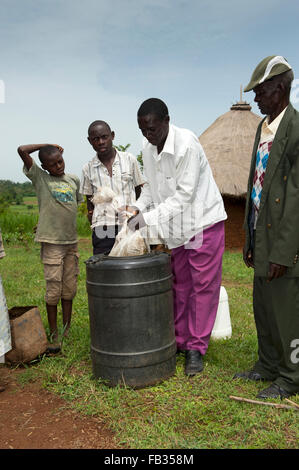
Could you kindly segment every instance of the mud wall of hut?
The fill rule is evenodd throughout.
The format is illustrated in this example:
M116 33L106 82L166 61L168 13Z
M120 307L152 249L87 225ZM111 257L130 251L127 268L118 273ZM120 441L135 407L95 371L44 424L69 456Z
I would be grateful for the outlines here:
M223 199L228 218L225 222L225 239L226 241L225 246L226 250L242 250L244 244L245 238L245 234L243 228L244 217L245 209L245 198L239 198L227 196L223 196Z

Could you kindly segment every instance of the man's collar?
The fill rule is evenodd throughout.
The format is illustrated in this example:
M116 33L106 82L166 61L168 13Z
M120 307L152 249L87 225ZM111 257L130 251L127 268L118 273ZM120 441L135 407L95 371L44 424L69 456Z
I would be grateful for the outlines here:
M163 148L161 152L162 153L166 153L172 155L174 155L174 134L175 134L173 126L170 123L169 125L169 131Z
M268 125L269 120L269 116L267 116L263 123L263 132L270 133L275 135L279 126L280 123L286 111L287 107L287 105L282 112L269 124Z
M105 166L102 162L98 157L97 152L92 160L92 166L94 167L101 166ZM119 155L117 149L115 149L116 152L115 157L113 163L113 164L119 161Z
M175 133L174 128L170 123L169 125L169 129L167 137L162 150L159 155L157 152L157 147L151 144L147 141L147 145L151 148L152 148L152 154L153 156L157 161L161 159L162 154L166 153L170 155L174 155L175 154L174 149L174 143Z

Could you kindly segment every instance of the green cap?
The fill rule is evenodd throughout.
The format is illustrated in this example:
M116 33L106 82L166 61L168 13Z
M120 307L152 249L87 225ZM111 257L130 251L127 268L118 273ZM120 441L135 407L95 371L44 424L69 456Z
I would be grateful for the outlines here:
M248 85L244 88L244 92L247 92L253 89L260 84L268 80L277 75L279 75L287 71L293 69L288 63L284 57L280 56L268 56L260 62L253 72L251 79Z

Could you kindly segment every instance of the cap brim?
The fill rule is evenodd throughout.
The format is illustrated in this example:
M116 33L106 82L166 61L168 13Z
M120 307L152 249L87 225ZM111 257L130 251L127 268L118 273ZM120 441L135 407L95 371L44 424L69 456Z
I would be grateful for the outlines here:
M243 90L244 92L248 92L252 90L254 87L251 86L251 84L248 84Z

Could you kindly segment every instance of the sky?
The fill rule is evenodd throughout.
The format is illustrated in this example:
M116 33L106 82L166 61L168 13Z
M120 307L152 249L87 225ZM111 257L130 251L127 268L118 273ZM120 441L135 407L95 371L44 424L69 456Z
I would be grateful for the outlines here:
M256 65L267 55L283 55L293 67L295 77L291 98L292 104L299 110L299 1L292 0L182 0L0 0L0 125L1 167L0 178L20 182L26 181L17 147L22 144L57 143L65 149L66 172L81 176L82 166L94 156L94 151L87 140L87 129L90 123L97 119L107 121L115 133L115 145L130 145L129 151L136 155L142 150L142 136L137 126L136 113L142 102L151 97L161 98L168 106L171 122L180 127L188 128L199 136L221 115L240 99L240 86L246 86ZM252 111L259 115L259 111L254 102L253 91L242 95L252 106ZM37 153L32 155L38 161Z

